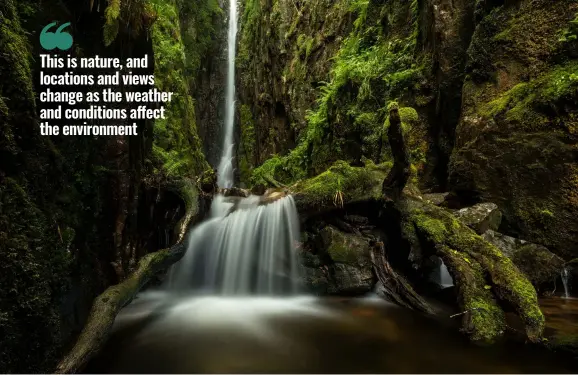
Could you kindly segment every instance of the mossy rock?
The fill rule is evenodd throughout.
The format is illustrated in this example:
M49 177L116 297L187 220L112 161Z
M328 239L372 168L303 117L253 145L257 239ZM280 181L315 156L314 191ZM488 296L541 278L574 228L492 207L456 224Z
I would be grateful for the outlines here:
M519 269L525 274L535 287L537 291L544 292L550 291L554 289L556 280L564 267L564 260L551 252L546 247L508 236L502 234L491 230L489 230L483 234L483 238L497 247L514 262Z
M575 162L578 121L578 109L575 104L578 99L578 63L574 47L562 38L565 31L570 29L578 11L578 3L572 0L550 1L519 1L518 6L498 6L480 21L475 31L469 51L468 71L469 75L463 86L462 116L456 131L457 142L450 163L450 183L452 191L465 198L494 202L501 208L508 231L519 237L545 246L564 258L577 257L578 199L577 191L578 169Z
M434 205L409 197L400 203L404 219L402 225L405 233L414 233L413 242L417 238L421 246L420 252L425 256L434 254L442 258L454 280L458 291L460 308L468 312L463 319L463 328L474 341L492 342L505 331L505 316L497 301L512 306L525 324L528 338L535 343L541 338L544 327L544 317L539 308L536 291L524 274L520 272L510 259L447 211Z
M318 239L315 243L316 250L314 254L305 250L300 253L302 278L304 286L310 291L319 295L360 295L371 291L376 282L372 266L368 240L359 235L343 232L328 224L319 233Z
M333 207L339 208L345 204L358 201L377 199L381 198L381 186L384 179L391 167L390 163L378 165L368 162L365 167L353 167L343 161L338 161L326 171L315 177L301 181L290 187L290 191L294 195L296 204L300 212L321 210Z
M571 356L578 360L578 335L568 334L559 334L548 338L546 342L546 347L553 351L563 353Z
M370 257L370 248L367 240L357 235L345 233L330 225L327 225L320 233L324 244L325 250L333 262L346 264L354 266L364 267L371 266Z

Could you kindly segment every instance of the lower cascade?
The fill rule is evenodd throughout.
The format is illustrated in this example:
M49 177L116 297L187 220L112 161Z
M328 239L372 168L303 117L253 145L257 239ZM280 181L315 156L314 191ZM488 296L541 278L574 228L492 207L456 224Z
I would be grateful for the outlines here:
M570 280L568 269L564 267L561 273L561 278L564 290L564 298L567 299L571 298L570 293L569 278Z
M270 294L294 294L298 292L299 273L297 256L295 250L299 236L299 226L297 212L293 198L289 195L264 205L259 196L251 196L234 200L218 194L213 201L209 219L192 230L188 236L187 251L183 259L173 267L169 275L168 286L169 290L179 292L190 291L224 295Z

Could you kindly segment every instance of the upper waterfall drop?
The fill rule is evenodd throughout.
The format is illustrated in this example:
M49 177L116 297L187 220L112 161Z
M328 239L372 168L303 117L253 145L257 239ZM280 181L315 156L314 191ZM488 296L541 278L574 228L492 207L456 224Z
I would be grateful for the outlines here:
M217 183L220 188L228 188L232 187L234 182L233 167L233 150L234 146L233 142L235 109L235 63L236 51L237 21L237 0L230 0L228 34L227 80L226 87L226 98L225 131L224 135L222 155L217 172Z

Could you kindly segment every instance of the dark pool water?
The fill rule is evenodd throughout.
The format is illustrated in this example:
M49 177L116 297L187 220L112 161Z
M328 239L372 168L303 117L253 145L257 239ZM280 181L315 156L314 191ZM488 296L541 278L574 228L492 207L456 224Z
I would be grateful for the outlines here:
M548 298L540 299L540 305L546 319L546 334L549 335L559 334L574 335L578 335L578 298L573 298L552 297Z
M231 298L197 297L175 300L170 300L159 294L148 294L124 310L117 320L114 334L100 356L91 362L86 371L97 373L572 373L578 370L576 364L540 348L513 342L486 347L472 345L456 330L456 322L448 317L430 318L376 299L253 298ZM544 312L556 322L562 315L552 300Z

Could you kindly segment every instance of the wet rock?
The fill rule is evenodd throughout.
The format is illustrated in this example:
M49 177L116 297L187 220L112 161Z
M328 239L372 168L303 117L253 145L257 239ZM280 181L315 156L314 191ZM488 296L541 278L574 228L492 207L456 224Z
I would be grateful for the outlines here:
M487 230L482 236L484 239L500 249L504 255L506 255L511 258L519 248L523 245L527 243L526 241L505 235L501 233L497 232L493 230Z
M250 191L237 187L230 187L232 188L227 188L219 189L219 194L221 194L226 197L242 197L246 198L250 195Z
M347 215L344 217L345 221L346 221L352 224L359 225L366 225L369 223L369 219L367 217L358 215Z
M335 226L329 225L320 230L316 246L316 255L312 252L302 252L301 261L304 267L304 283L309 289L318 293L325 293L343 295L362 294L370 291L375 283L372 267L369 241L360 235L341 232Z
M481 203L473 206L454 211L454 215L462 222L474 230L479 234L483 234L488 230L497 230L500 225L502 218L502 214L497 205L493 203Z
M300 253L301 263L302 265L306 267L311 268L318 268L322 266L323 264L319 257L315 255L308 251L303 251Z
M538 291L544 292L554 288L555 282L564 267L564 260L554 254L546 247L515 238L496 232L492 230L488 230L481 236L486 240L498 248L515 263L518 268L526 275Z
M371 291L375 282L371 267L359 267L346 264L338 264L333 265L333 282L329 287L328 292L332 294L340 294L344 295L353 294L363 294Z
M370 253L370 247L368 241L362 237L354 234L344 233L333 226L329 225L324 228L320 233L325 249L333 262L347 264L359 267L364 267L371 266Z
M328 274L328 270L324 268L314 268L303 265L301 265L301 272L303 280L302 281L304 286L309 292L320 295L324 295L328 294L329 283Z
M441 205L445 200L449 193L445 192L446 193L437 193L423 194L422 196L424 200L437 206Z

